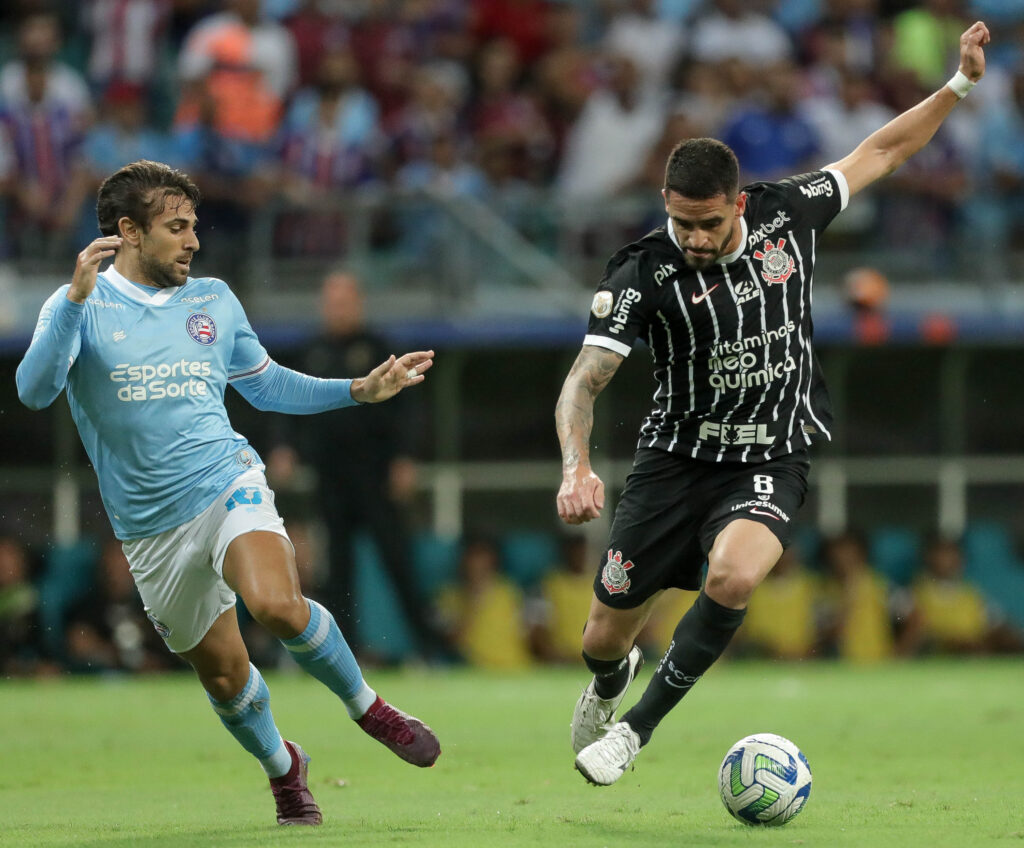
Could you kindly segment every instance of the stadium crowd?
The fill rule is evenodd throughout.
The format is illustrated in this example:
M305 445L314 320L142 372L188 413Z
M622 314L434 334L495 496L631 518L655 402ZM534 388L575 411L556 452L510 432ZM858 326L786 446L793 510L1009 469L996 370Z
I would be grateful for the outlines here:
M991 257L1013 243L1024 197L1024 3L1016 0L462 0L86 0L74 4L12 0L0 12L0 191L5 221L0 255L10 257L65 256L67 248L87 242L96 229L89 202L100 179L129 160L162 159L192 173L205 193L203 226L240 233L259 209L282 202L291 212L277 221L275 248L286 255L336 254L343 250L346 223L332 202L365 191L429 189L450 197L473 196L501 209L540 192L571 208L637 193L656 202L666 150L683 136L714 135L735 148L747 179L773 178L839 159L850 145L945 81L955 66L954 47L967 19L981 17L998 27L985 82L924 152L852 208L831 229L855 244L882 247L913 243L939 257L982 226Z
M747 619L731 650L732 655L789 660L834 659L860 663L938 654L975 655L1024 651L1024 619L992 588L972 578L969 547L947 537L919 540L909 555L894 560L858 532L847 532L809 543L814 534L790 548L751 602ZM396 654L379 640L367 639L366 622L383 614L384 597L369 598L354 628L360 639L360 661L370 664L421 661L468 664L480 668L515 670L546 663L577 663L581 648L581 625L590 603L594 556L584 536L505 535L471 534L458 541L420 538L415 560L421 574L423 604L446 641L425 655L413 645ZM117 540L31 552L13 536L0 537L0 677L64 673L96 674L150 672L185 668L164 646L145 615ZM652 656L661 652L697 593L672 590L663 595L639 641ZM296 526L295 539L299 568L311 597L326 597L327 573L314 543ZM248 647L264 666L286 668L291 664L280 645L255 626L244 630ZM537 567L537 554L546 551L550 558ZM433 564L423 553L434 547Z

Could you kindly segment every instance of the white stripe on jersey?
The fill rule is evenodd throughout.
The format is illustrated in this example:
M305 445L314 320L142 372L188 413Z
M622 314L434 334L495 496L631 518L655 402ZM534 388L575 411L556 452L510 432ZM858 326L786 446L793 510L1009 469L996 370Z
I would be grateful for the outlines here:
M675 366L675 351L669 323L665 315L659 310L656 314L661 320L665 328L669 355L667 373L667 388L666 405L664 409L658 408L648 417L645 429L649 425L654 432L648 447L653 447L657 440L657 426L655 422L655 415L663 420L672 410L673 387L671 366ZM653 399L656 403L660 393L665 386L660 381ZM652 350L654 349L653 340L653 325L649 335Z
M777 394L776 401L772 414L772 421L776 423L779 419L779 407L782 400L786 396L786 391L792 379L792 372L788 372L781 389ZM788 326L790 320L789 315L788 298L784 296L780 298L783 308L783 321L784 325ZM787 359L790 355L790 342L792 334L787 333L786 340L785 355ZM763 460L767 460L771 458L772 446L769 446L764 452ZM797 391L799 391L799 375L802 371L802 363L798 375ZM791 452L791 446L787 438L787 449Z
M754 285L760 292L760 317L762 334L767 338L767 310L764 293L764 288L754 269L751 260L747 258L746 263ZM765 390L758 399L751 417L756 420L762 404L769 393ZM764 344L764 360L766 371L770 366L770 344ZM740 460L746 462L752 445L747 445ZM788 350L788 333L787 335L787 352Z
M603 336L586 334L582 344L600 347L607 349L620 354L624 357L628 357L632 350L631 346Z
M738 318L737 325L737 342L742 346L744 335L744 319L742 306L735 295L731 277L727 266L723 265L722 270L724 279L729 290L733 296ZM734 412L742 406L746 391L746 386L741 386L738 398L735 405L725 415L721 420L722 425L730 419ZM724 440L720 439L720 446L716 461L721 463L726 446ZM763 346L767 349L770 343Z
M803 339L802 328L797 332L806 351L809 373L807 386L804 394L805 406L821 432L831 439L831 434L815 413L811 404L810 393L813 382L813 355L810 338ZM812 266L815 259L816 231L811 229L811 254ZM801 264L801 276L803 279L803 262L799 249L794 239L794 249ZM807 280L808 294L808 309L812 300L812 290L811 281ZM801 293L801 328L803 316L803 287ZM805 443L809 443L809 439L806 433L803 433Z
M689 315L680 289L678 279L672 283L680 308L688 329L690 340L690 349L688 359L688 372L690 400L688 413L692 413L695 408L695 388L693 358L696 352L696 339L692 322ZM668 449L671 451L677 439L679 423L677 419L672 440ZM692 455L696 459L697 446L695 445Z
M708 307L712 321L714 332L714 338L719 340L720 336L719 325L715 308L711 298L707 296L708 292L707 285L702 272L697 271L696 275L700 283L703 292L705 296L704 301ZM714 413L720 398L721 390L716 388L714 397L709 407L708 412L710 414ZM723 264L722 269L726 268Z

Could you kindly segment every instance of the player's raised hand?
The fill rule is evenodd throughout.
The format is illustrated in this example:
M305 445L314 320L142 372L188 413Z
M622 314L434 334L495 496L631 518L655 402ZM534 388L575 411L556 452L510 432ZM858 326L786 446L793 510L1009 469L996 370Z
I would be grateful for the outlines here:
M78 303L84 303L94 289L96 284L99 266L103 261L115 255L122 242L121 236L106 236L97 239L90 243L77 257L76 266L67 296L71 300Z
M990 33L983 21L977 21L960 36L960 57L959 70L973 82L979 81L985 73L985 58L983 47L989 43L991 39Z
M351 387L352 398L361 403L376 403L389 399L406 387L420 383L425 379L424 373L433 365L434 350L408 353L398 357L392 356L371 371L366 377L353 380Z
M604 506L604 485L600 478L590 469L577 465L573 470L565 470L557 498L558 517L567 524L576 525L582 524L598 517Z

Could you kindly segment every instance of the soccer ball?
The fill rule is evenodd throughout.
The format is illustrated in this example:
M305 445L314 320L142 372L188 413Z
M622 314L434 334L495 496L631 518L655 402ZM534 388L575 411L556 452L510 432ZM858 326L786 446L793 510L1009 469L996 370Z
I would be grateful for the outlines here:
M764 733L752 735L740 740L729 750L719 769L719 785L721 798L726 808L733 817L744 823L754 825L780 826L796 816L804 807L811 789L812 775L806 758L796 745L787 739L775 734Z

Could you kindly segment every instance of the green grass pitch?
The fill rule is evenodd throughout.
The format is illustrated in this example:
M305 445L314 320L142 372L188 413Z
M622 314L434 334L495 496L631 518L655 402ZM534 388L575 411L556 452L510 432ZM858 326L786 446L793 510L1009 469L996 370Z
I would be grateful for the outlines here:
M725 662L711 672L663 724L632 770L611 788L589 787L573 769L567 722L585 678L583 667L500 676L465 670L378 672L367 675L382 695L430 722L442 740L443 753L435 768L423 771L403 763L357 729L325 689L302 675L268 675L278 725L312 754L311 785L326 817L321 829L276 827L271 796L259 768L221 728L194 679L185 674L151 678L0 681L0 846L295 846L559 846L854 846L858 847L1024 846L1024 674L1017 660L962 660L861 667L826 664ZM803 747L815 777L807 808L783 829L754 829L732 821L717 796L717 767L731 743L752 732L779 732ZM641 692L635 684L627 705Z

